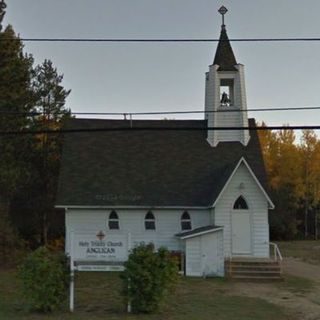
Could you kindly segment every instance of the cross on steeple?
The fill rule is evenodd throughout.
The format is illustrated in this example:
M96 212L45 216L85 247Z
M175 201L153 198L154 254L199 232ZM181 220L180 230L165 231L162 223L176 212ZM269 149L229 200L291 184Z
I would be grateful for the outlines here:
M222 23L220 36L215 56L213 64L219 65L219 71L234 71L236 70L234 66L237 64L231 45L229 41L226 29L224 22L224 16L227 12L228 11L226 7L223 6L222 5L218 11L222 16Z
M228 10L225 6L221 6L218 11L222 16L222 26L226 25L224 23L224 16L228 11Z

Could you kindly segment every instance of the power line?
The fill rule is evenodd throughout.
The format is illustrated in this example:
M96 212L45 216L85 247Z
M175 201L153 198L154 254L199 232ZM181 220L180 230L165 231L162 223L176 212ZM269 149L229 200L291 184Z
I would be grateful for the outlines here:
M135 131L226 131L224 130L233 131L241 130L258 131L285 130L303 130L307 129L314 130L320 129L320 125L312 125L290 126L272 126L250 127L187 127L189 126L182 127L168 127L164 126L154 127L131 127L130 125L127 127L120 127L98 128L79 128L71 129L49 130L32 130L10 131L0 131L0 136L17 135L27 135L50 134L80 133L107 132Z
M316 110L320 110L320 106L314 106L306 107L291 107L269 108L251 108L243 110L239 109L233 109L227 106L226 109L220 110L203 111L197 110L175 111L165 111L143 112L70 112L71 115L89 115L118 116L151 115L156 115L179 114L205 114L214 113L237 112L266 112L295 111ZM0 111L0 115L15 115L36 116L43 115L43 112L30 112L8 111ZM69 112L56 112L49 115L63 115Z
M294 37L292 38L235 38L227 40L223 40L210 38L202 38L198 39L190 38L172 39L156 38L147 39L143 38L137 38L133 39L127 38L1 38L0 41L14 41L37 42L121 42L128 42L126 43L135 42L142 42L146 43L150 42L152 43L161 42L159 43L168 42L184 42L188 43L193 42L217 42L221 41L242 42L316 42L320 41L320 37L302 37L298 38Z

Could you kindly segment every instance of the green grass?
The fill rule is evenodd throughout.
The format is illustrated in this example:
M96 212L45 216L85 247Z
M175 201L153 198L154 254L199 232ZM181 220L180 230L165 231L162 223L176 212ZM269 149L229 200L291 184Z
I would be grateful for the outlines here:
M67 302L63 310L49 315L39 314L28 311L26 306L19 294L20 286L16 276L16 272L11 270L0 271L0 319L21 320L59 319L63 320L84 319L96 320L101 319L154 320L166 319L170 320L195 319L208 320L214 319L227 320L231 319L244 320L264 320L273 319L282 320L289 319L282 308L258 298L253 298L230 295L233 283L223 279L211 279L183 278L180 283L174 296L170 298L168 304L161 313L150 315L127 315L119 292L120 286L120 281L117 274L105 273L79 273L76 280L75 312L71 315L67 310Z
M320 265L320 240L314 241L316 240L304 240L302 241L286 241L278 242L278 243L280 250L284 257L292 257L301 259L301 260L309 263L316 264Z
M298 295L303 295L313 290L316 286L315 282L309 279L304 278L302 277L292 276L286 275L284 281L280 283L279 282L279 287L283 289L287 290Z

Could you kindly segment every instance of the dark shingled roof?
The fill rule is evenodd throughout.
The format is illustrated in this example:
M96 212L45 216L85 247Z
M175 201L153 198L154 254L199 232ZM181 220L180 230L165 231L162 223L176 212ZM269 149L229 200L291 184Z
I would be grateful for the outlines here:
M225 26L223 25L222 24L221 32L213 64L219 65L219 67L218 71L233 71L238 70L234 67L237 63L231 45L229 41Z
M206 130L207 122L202 120L135 120L131 123L136 127L182 127L203 128L204 130L187 131L161 130L90 132L71 133L65 135L62 156L58 192L56 205L75 206L156 206L203 207L212 205L222 189L241 157L245 158L263 186L266 187L266 177L257 132L252 130L251 137L247 147L238 142L228 142L220 143L215 147L211 147L206 139ZM130 127L130 120L123 120L70 119L65 128L97 128ZM254 120L250 119L250 126L254 126Z
M223 228L220 226L213 225L209 225L207 226L199 227L192 230L186 231L176 234L174 235L177 237L182 238L191 236L195 236L200 233L208 232Z

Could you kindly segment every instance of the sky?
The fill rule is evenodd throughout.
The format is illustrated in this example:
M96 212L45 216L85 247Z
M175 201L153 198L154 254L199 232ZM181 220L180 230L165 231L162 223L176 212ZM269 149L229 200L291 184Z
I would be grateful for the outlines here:
M229 38L320 37L320 0L228 0L222 1L208 0L28 0L6 0L7 10L3 24L12 24L16 32L23 38L219 38L222 17L216 12L223 3L229 10L225 17ZM66 105L74 112L135 112L204 110L205 74L213 60L217 43L65 43L25 42L25 51L33 55L37 64L49 58L64 76L64 87L72 90ZM232 46L238 62L245 65L248 108L320 106L320 42L281 42L277 43L247 42L233 42ZM250 112L249 116L272 125L305 125L320 124L320 110L297 112ZM166 118L202 118L199 114L185 116L175 115Z

